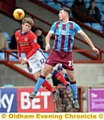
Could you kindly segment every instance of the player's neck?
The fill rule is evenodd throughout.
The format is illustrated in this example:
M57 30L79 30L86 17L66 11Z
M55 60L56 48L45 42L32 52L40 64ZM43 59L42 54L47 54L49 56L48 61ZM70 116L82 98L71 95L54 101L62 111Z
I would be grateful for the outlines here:
M67 23L69 20L70 19L66 19L62 20L63 23Z
M21 35L25 35L30 31L26 32L22 30L21 29L21 33L20 31Z
M22 34L25 34L29 32L30 31L23 31L22 29Z

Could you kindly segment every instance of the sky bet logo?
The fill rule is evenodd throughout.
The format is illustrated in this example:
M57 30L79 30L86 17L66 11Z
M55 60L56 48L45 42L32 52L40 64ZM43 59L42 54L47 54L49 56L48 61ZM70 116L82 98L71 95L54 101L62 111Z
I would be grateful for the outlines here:
M28 98L29 94L33 91L33 88L0 88L0 112L9 112L7 113L14 112L53 112L54 110L53 97L51 93L52 92L47 91L45 88L41 88L38 93L35 99L31 100Z
M17 100L16 93L16 89L14 88L1 88L0 91L0 112L16 112L17 111L16 98Z

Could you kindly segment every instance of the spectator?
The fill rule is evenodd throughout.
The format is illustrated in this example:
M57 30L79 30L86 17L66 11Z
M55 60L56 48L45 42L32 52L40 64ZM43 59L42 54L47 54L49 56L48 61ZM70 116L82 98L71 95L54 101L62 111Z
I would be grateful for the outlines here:
M77 10L82 13L88 15L89 15L88 10L86 8L85 4L83 0L75 0L72 6L73 9ZM78 20L82 22L88 22L88 18L74 11L72 11L73 17Z
M93 18L99 21L101 20L101 17L100 12L98 7L96 7L96 2L93 0L90 1L90 6L88 8L89 15ZM95 22L91 20L90 20L90 22Z
M1 28L2 30L2 28L0 24L0 51L7 49L8 49L9 46L7 40L2 32Z
M63 75L66 80L66 81L70 82L70 81L67 74L65 72L64 74L63 68L60 64L57 68L58 71L62 74L63 74ZM52 79L53 83L54 86L58 86L58 84L62 84L63 83L58 80L57 79L57 78L52 75Z
M14 33L13 36L11 38L10 48L13 49L17 49L17 44L16 39Z
M41 49L45 49L44 46L44 42L42 34L43 32L42 28L37 28L35 31L34 28L32 28L32 31L35 32L35 33L37 37L37 43L40 45Z
M14 33L11 38L10 49L16 49L17 51L17 44L15 36L15 31ZM17 30L19 29L14 30L16 31Z
M43 32L42 28L37 27L39 28L36 29L32 28L31 30L36 34L37 38L37 43L41 46L39 47L43 50L45 50L44 44L44 40L42 35L43 33ZM45 57L47 58L49 54L47 52L43 51Z

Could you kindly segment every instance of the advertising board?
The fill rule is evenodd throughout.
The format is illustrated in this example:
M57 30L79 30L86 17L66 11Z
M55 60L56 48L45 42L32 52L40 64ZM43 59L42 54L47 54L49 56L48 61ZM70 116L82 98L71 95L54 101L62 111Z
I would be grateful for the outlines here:
M13 112L23 112L21 113L26 112L53 112L54 110L53 97L51 93L51 92L48 91L44 88L40 88L39 92L37 93L36 98L35 98L32 100L28 99L30 98L28 97L33 90L33 88L0 88L0 112L8 112L6 113Z

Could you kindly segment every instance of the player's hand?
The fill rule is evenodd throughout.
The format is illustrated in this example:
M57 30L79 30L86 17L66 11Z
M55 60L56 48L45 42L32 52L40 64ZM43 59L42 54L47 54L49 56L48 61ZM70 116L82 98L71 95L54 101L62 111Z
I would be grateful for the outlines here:
M46 52L49 52L50 50L50 44L47 44L45 48Z
M94 47L93 50L95 52L98 54L99 54L99 50L98 49Z
M24 58L20 57L19 58L20 63L24 60L22 59Z
M22 62L20 63L23 65L27 63L28 62L27 58L23 58Z

